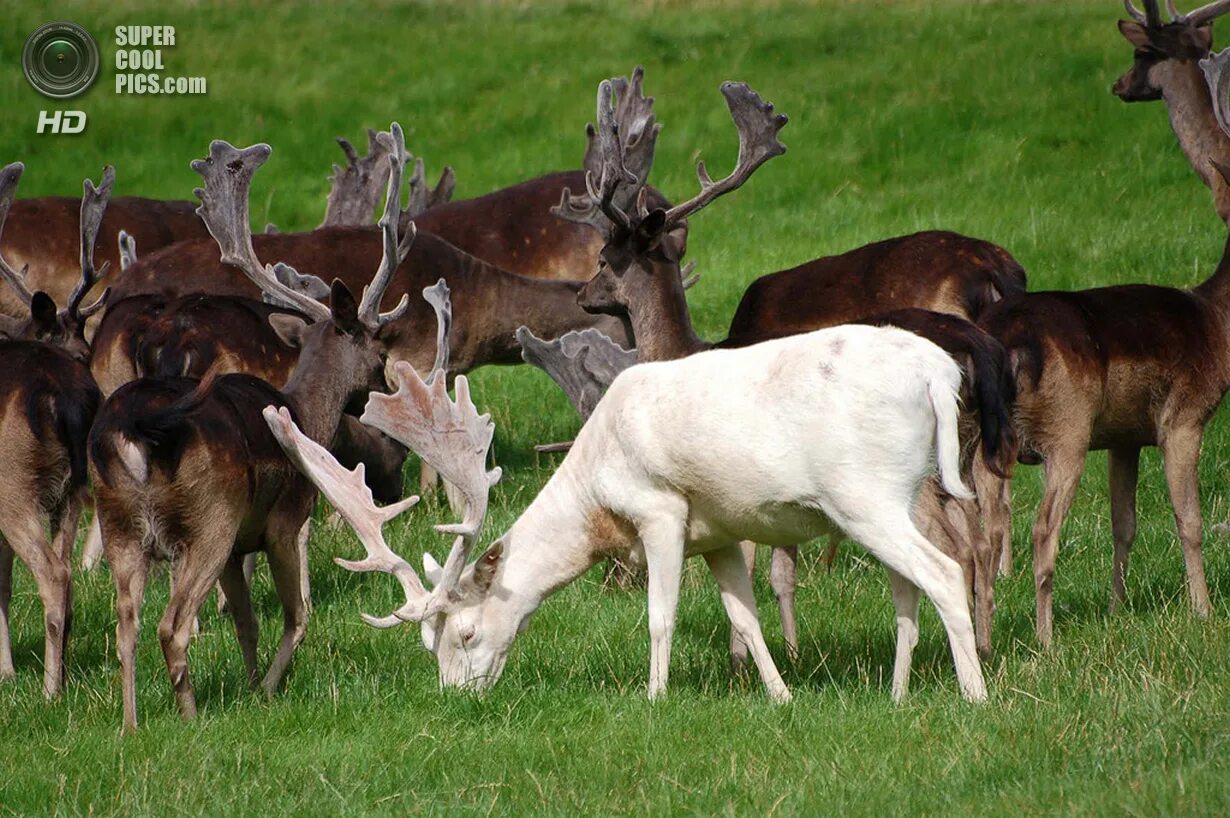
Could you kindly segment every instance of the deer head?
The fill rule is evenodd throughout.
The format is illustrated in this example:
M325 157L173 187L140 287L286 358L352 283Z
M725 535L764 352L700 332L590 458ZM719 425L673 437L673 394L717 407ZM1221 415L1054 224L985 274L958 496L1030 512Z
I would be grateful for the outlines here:
M1115 81L1112 92L1123 100L1128 102L1157 100L1162 97L1166 68L1182 64L1193 64L1208 54L1212 44L1212 20L1230 10L1230 0L1219 0L1185 14L1179 14L1171 0L1166 3L1169 22L1163 20L1156 0L1145 0L1143 13L1130 0L1124 0L1124 6L1132 20L1119 20L1119 31L1134 48L1134 61L1131 69Z
M0 257L0 275L31 311L28 319L8 319L0 325L0 337L41 341L60 347L78 360L85 361L89 356L89 346L85 336L86 321L104 307L110 291L106 290L88 306L82 306L85 297L109 268L109 262L95 270L93 255L98 230L109 199L115 176L114 169L109 166L104 169L102 183L96 187L90 179L84 179L80 218L80 253L81 277L71 294L67 306L60 311L51 296L42 291L31 292L26 285L26 268L15 270ZM0 233L12 203L24 167L23 163L13 163L0 170Z
M403 316L409 305L407 296L389 313L379 312L380 300L415 238L414 224L398 239L398 220L406 159L403 133L395 122L391 132L392 146L386 159L389 169L385 206L382 218L383 253L380 267L358 301L340 279L327 288L331 305L327 307L313 296L323 291L325 284L315 277L301 275L285 264L263 265L253 250L249 217L249 193L252 176L271 154L271 147L261 144L240 150L219 139L211 144L209 158L192 162L192 168L204 178L205 186L194 191L202 203L197 212L219 245L223 262L237 267L259 287L267 300L300 311L303 315L271 314L270 324L286 344L301 349L300 364L286 390L293 390L296 378L325 376L347 381L344 390L356 395L385 387L383 375L387 347L385 326Z
M589 224L602 231L607 241L601 252L598 270L578 294L578 301L586 311L621 314L626 310L631 296L646 289L651 280L666 281L682 293L681 267L687 219L715 199L740 187L761 164L786 150L776 135L788 120L744 83L727 82L720 86L741 140L736 168L726 177L714 182L701 161L697 169L701 190L692 198L669 209L646 207L646 184L658 131L652 112L653 99L642 95L643 70L638 66L630 81L619 79L602 81L597 93L597 126L589 126L590 147L586 159L586 194L574 197L567 189L553 213L572 221Z

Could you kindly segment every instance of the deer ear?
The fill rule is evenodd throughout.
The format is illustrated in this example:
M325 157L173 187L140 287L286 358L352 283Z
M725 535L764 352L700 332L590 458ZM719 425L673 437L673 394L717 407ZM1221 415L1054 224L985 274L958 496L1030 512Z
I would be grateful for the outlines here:
M309 326L307 322L298 316L284 313L273 313L268 316L268 320L277 335L287 346L298 349L303 347L304 334Z
M57 307L50 295L40 290L33 294L30 304L31 314L37 332L47 331L55 327L57 315Z
M1221 177L1230 185L1230 165L1222 163L1216 160L1210 159L1209 161L1218 172Z
M501 562L503 551L503 540L498 540L475 562L473 580L476 588L479 592L484 594L488 592Z
M646 238L651 238L656 236L661 233L665 224L666 216L666 212L661 208L654 208L637 226L637 231Z
M358 315L358 305L348 287L339 279L334 279L331 287L330 302L333 320L341 328L349 332L362 327Z
M1212 29L1211 24L1196 28L1186 27L1180 32L1180 42L1184 45L1195 50L1202 51L1209 51L1212 46Z
M1148 46L1150 42L1147 28L1138 22L1120 19L1118 23L1119 30L1126 40L1135 47L1140 48Z

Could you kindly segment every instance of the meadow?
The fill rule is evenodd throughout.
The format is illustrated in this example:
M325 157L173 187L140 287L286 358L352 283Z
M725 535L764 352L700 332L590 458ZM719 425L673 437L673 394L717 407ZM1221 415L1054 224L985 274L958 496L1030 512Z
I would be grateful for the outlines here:
M150 583L139 654L140 733L122 738L113 587L106 569L76 576L66 695L49 704L41 696L42 611L28 573L18 565L12 611L17 679L0 684L0 814L751 814L1210 815L1230 812L1230 552L1213 525L1230 516L1230 425L1224 412L1208 428L1200 472L1213 617L1199 622L1188 611L1181 555L1156 451L1142 457L1138 531L1125 609L1107 614L1112 547L1104 454L1092 454L1063 537L1055 585L1056 645L1043 652L1034 643L1029 529L1039 496L1039 469L1018 468L1013 517L1018 572L999 582L994 658L984 665L991 699L979 707L961 701L939 619L925 603L910 697L899 707L889 697L895 621L883 570L854 544L844 545L831 572L816 564L821 545L805 550L799 597L801 656L787 661L768 583L756 587L767 637L796 699L786 707L768 702L757 678L730 676L725 615L703 562L686 567L668 697L647 702L648 646L644 594L606 591L596 570L547 601L515 646L502 680L487 697L441 691L416 626L376 632L358 614L390 611L399 591L389 577L345 573L331 559L361 550L350 532L318 527L312 554L314 613L282 693L271 700L247 689L232 626L207 607L190 658L201 717L189 726L178 721L154 627L166 598L165 580ZM694 192L693 161L703 157L715 175L729 167L737 144L717 85L744 79L791 118L781 137L790 150L692 221L689 253L703 277L688 297L701 336L720 339L744 287L759 275L888 236L947 227L1006 246L1026 267L1033 290L1138 282L1193 286L1214 269L1226 237L1209 195L1178 149L1161 102L1127 106L1108 92L1132 54L1114 27L1123 7L1113 2L683 2L289 3L5 2L0 33L0 162L25 161L21 195L79 195L81 180L115 164L118 194L187 199L199 181L188 165L214 138L275 148L253 186L253 224L307 230L321 219L336 137L399 121L432 175L451 163L463 198L580 162L598 80L642 65L663 128L651 183L678 200ZM494 452L507 477L493 491L486 539L507 528L551 474L559 456L534 457L533 444L571 438L580 422L545 374L520 366L475 372L474 399L498 424ZM95 32L104 54L100 81L73 105L90 116L82 136L36 136L33 125L46 102L30 89L17 66L25 35L49 19L70 19ZM176 25L177 44L165 52L168 74L207 76L206 97L115 96L112 28L126 23ZM447 505L432 497L388 530L389 541L410 559L448 546L428 525L448 519ZM282 617L262 567L255 595L267 663Z

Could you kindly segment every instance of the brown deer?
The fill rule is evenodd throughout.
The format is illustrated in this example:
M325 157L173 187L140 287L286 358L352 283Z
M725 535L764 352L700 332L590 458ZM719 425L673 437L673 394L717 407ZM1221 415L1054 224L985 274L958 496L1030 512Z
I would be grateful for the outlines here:
M270 267L262 267L251 247L247 194L253 172L268 158L270 147L261 144L241 151L215 140L208 159L192 163L205 180L199 212L229 263L236 265L261 289L307 316L276 315L269 319L284 338L303 348L297 368L282 392L248 374L211 376L200 382L155 378L136 381L118 389L101 409L90 438L90 471L96 490L106 553L116 583L119 620L117 635L123 676L125 729L136 729L135 650L138 611L150 559L172 558L174 589L158 631L181 715L191 719L197 710L188 672L187 649L195 616L209 589L220 579L227 593L249 680L256 683L256 625L241 565L244 553L265 550L285 614L282 641L262 685L267 693L274 693L305 630L307 610L301 595L298 535L314 503L315 490L286 459L260 415L268 405L290 408L313 439L324 444L332 440L347 402L370 390L382 388L388 329L408 311L407 296L389 314L378 311L380 302L415 237L412 229L398 240L398 203L405 159L403 136L395 123L388 196L382 224L383 253L375 275L358 303L345 283L334 281L330 308L280 282Z
M16 268L29 267L25 285L32 291L42 290L59 303L67 303L78 275L76 210L79 202L71 197L44 197L13 202L9 216L11 228L0 247ZM146 252L188 239L208 239L207 231L195 212L195 204L185 201L167 201L136 197L112 198L100 228L103 246L101 269L124 270L120 235L126 236L129 243L136 242ZM369 131L369 154L361 158L346 139L337 138L349 162L345 169L335 165L324 224L371 224L373 210L387 177L388 134ZM30 311L10 293L0 292L0 314L25 315ZM447 170L437 191L420 193L418 197L430 197L433 205L452 192L452 170ZM419 168L416 184L425 189Z
M1123 3L1132 20L1119 20L1120 33L1135 48L1132 68L1119 78L1112 87L1112 92L1127 103L1163 99L1168 109L1170 121L1181 148L1198 175L1211 190L1219 217L1230 222L1230 184L1213 168L1217 165L1230 166L1230 137L1220 128L1213 100L1219 92L1224 96L1226 89L1212 89L1198 63L1209 55L1212 44L1212 22L1230 10L1230 0L1220 0L1200 7L1186 14L1179 14L1171 1L1166 4L1171 20L1164 22L1156 0L1146 0L1143 14L1128 0Z
M0 276L9 287L0 289L20 301L25 311L23 319L0 314L0 338L40 341L59 347L79 361L87 361L90 351L85 336L86 321L105 306L109 292L105 291L91 304L82 307L84 299L100 278L106 275L109 261L96 270L94 264L94 248L100 220L104 217L115 175L112 167L106 167L100 185L95 189L90 182L86 194L92 201L88 208L80 207L77 280L64 310L58 310L54 298L42 290L30 291L28 284L28 267L17 269L0 254ZM0 170L0 237L3 232L24 167L23 163L13 163Z
M987 243L950 234L932 233L883 242L839 258L814 261L809 274L806 267L758 279L747 291L729 338L717 346L737 347L780 336L846 323L894 308L921 306L963 314L968 307L980 309L1006 292L1024 288L1023 271L1006 252ZM606 212L608 240L597 273L578 296L585 309L628 316L642 361L666 360L687 356L714 346L699 339L692 326L680 278L682 248L669 232L680 209L651 211L637 200L650 164L645 155L621 156L616 140L606 139L609 168L601 178L589 173L586 196L564 198L558 209L571 218L601 224L597 210ZM914 316L907 328L959 353L987 407L982 419L988 426L984 454L999 471L1013 447L1003 405L1012 395L1000 393L1003 356L995 357L994 342L966 324L962 331L945 325L941 316ZM786 119L771 116L772 108L753 96L738 97L737 86L723 86L741 139L737 171L715 184L700 165L701 206L745 181L758 164L785 150L775 137ZM950 537L946 550L961 561L971 581L978 581L976 558L989 556L990 548L956 535L958 528L979 531L972 505L964 504L959 515L945 511L942 497L924 491L919 512L931 536L941 542ZM775 548L769 579L778 600L788 647L794 652L798 643L793 604L797 548ZM978 592L978 649L985 654L990 651L991 576L983 576ZM598 134L609 134L615 120L600 100ZM798 285L810 274L817 281L813 292ZM914 288L912 281L926 274L927 288ZM912 261L894 274L894 264L907 258ZM750 566L754 553L749 545L744 548ZM643 107L649 108L653 98L643 98ZM946 262L940 247L951 253Z
M1200 618L1211 612L1203 564L1198 462L1204 428L1230 386L1230 243L1212 276L1191 290L1149 285L1125 285L1069 292L1042 292L1013 296L993 306L980 322L1018 360L1016 421L1022 447L1035 453L1044 463L1044 492L1033 530L1037 639L1046 646L1053 635L1052 595L1060 534L1089 451L1107 450L1114 549L1111 600L1112 610L1125 599L1127 569L1136 526L1135 503L1140 449L1148 445L1160 448L1185 563L1190 603ZM976 470L979 498L987 498L987 524L993 542L1008 513L1006 482ZM1214 88L1225 79L1230 63L1230 50L1200 61ZM1225 99L1213 102L1226 122Z
M50 332L37 339L19 331L19 340L0 341L0 467L5 477L0 483L0 679L14 676L9 620L14 555L33 573L45 614L44 693L50 698L58 695L63 686L65 653L71 624L71 557L86 488L86 438L101 398L86 366L66 348L64 335ZM73 314L94 279L93 244L109 195L113 173L109 167L99 188L86 178L79 212L81 284L68 313ZM0 170L0 225L11 201L22 169L19 163ZM56 317L55 303L40 290L31 301L31 311L49 303L49 315ZM6 278L20 284L19 274L0 263ZM46 319L31 314L27 326L46 325Z

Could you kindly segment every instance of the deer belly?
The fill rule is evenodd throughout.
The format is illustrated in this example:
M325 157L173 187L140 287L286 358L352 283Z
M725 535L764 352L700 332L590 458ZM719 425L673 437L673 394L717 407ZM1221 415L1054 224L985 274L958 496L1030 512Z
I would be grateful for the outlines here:
M765 503L749 507L693 502L690 507L687 530L687 547L689 555L743 540L747 540L766 545L790 545L810 540L833 531L834 526L823 513L792 503Z

